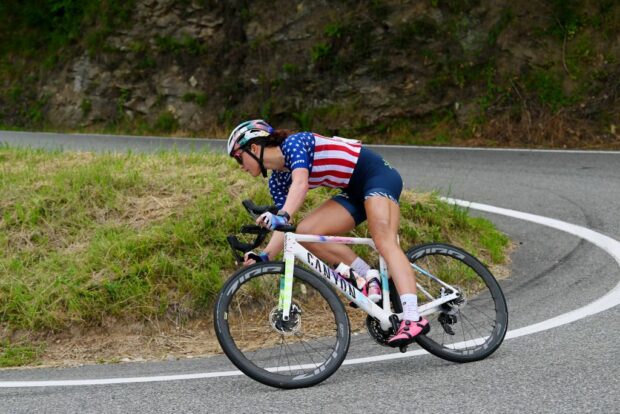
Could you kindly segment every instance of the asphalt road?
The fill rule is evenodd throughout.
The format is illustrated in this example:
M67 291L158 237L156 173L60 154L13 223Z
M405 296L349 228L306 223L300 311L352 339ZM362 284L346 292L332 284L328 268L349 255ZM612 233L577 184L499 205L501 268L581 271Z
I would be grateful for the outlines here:
M0 412L16 413L219 412L367 412L580 412L620 413L620 307L616 307L555 328L505 341L499 350L485 361L462 365L450 363L429 355L344 366L323 384L310 389L283 391L266 387L243 376L233 376L126 384L16 388L1 388L2 381L141 377L231 371L235 368L223 357L167 362L84 366L70 369L0 370ZM374 147L404 174L406 186L422 190L436 190L444 195L545 216L580 225L620 241L620 152L576 152ZM509 331L537 323L581 307L609 293L620 281L620 266L605 250L564 232L510 217L484 214L519 244L512 258L512 277L502 282L510 313ZM130 137L78 136L0 132L0 143L72 150L121 151L151 151L175 145L180 151L208 146L221 151L224 142ZM375 345L365 335L354 336L348 359L395 352Z

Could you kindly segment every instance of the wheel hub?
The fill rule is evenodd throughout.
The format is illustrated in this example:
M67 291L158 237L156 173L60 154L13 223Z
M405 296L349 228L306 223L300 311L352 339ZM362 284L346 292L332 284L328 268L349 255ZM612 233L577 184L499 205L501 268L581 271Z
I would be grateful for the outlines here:
M289 314L289 318L286 322L283 318L283 312L276 307L271 310L269 318L271 326L277 333L285 335L293 335L299 331L301 327L301 308L296 304L292 304Z

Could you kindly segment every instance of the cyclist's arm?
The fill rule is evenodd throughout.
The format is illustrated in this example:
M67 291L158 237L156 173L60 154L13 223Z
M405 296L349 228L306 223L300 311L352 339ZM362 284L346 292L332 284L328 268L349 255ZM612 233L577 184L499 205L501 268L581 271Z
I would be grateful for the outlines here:
M282 209L287 212L292 219L294 214L300 209L304 202L309 188L308 180L309 178L309 174L308 169L302 168L298 168L292 171L292 180L285 203ZM284 233L275 231L264 251L269 255L270 259L274 259L283 249Z
M264 252L268 254L270 260L274 260L277 255L282 251L283 247L284 237L284 232L274 231L270 240L268 244L264 250Z
M297 168L292 171L292 182L284 205L282 209L287 212L292 219L294 214L300 209L304 202L309 188L309 173L307 168Z

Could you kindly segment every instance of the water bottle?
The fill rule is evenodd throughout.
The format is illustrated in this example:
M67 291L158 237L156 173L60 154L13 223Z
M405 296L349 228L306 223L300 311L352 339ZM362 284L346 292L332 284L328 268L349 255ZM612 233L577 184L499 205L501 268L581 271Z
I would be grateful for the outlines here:
M360 276L352 269L347 265L341 262L335 269L340 276L354 284L357 288L361 290L366 284L366 280L361 276Z

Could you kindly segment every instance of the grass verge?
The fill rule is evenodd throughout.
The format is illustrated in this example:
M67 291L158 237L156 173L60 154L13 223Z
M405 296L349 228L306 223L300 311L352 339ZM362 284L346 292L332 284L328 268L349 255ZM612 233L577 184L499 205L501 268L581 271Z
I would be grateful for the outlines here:
M76 153L4 147L0 147L0 327L3 365L18 365L35 361L42 351L27 353L28 349L39 349L53 335L71 336L75 330L95 331L113 326L158 326L167 324L179 327L210 318L212 302L223 282L234 269L234 260L224 237L250 221L239 200L250 198L263 205L270 202L265 182L242 173L235 163L223 156L209 153L107 154ZM484 219L470 217L466 211L443 203L433 194L421 194L405 191L402 202L401 242L403 249L422 242L443 241L462 246L492 266L505 264L508 239ZM313 208L332 194L327 189L310 191L304 212ZM368 236L366 226L360 226L354 234Z
M28 365L36 361L43 349L39 346L33 346L29 344L12 344L9 340L5 339L0 344L0 368Z

